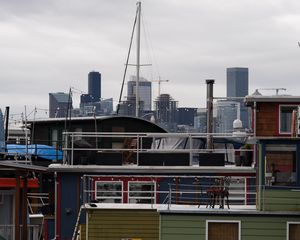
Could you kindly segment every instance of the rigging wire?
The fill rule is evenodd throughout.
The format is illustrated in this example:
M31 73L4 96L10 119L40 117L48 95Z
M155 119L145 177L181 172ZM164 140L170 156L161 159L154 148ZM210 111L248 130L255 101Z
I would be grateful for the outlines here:
M147 42L148 46L149 44L150 50L149 52L153 54L152 55L151 58L154 64L154 71L155 69L157 71L157 75L161 77L158 63L155 53L151 39L150 32L149 34L148 28L149 30L147 20L145 15L142 15L143 19L143 26L144 26L143 28L145 32L145 36L149 37L148 38L148 44ZM154 80L153 78L152 80Z
M138 10L138 8L137 8L135 17L133 27L130 41L129 50L127 56L123 77L121 89L118 103L117 108L116 114L118 115L120 107L121 100L124 87L125 80L128 66L128 64L130 56L131 49L134 35L135 28L137 20Z
M152 61L152 57L151 57L149 45L148 40L148 36L146 30L144 16L141 12L141 16L142 22L141 20L143 27L142 27L144 35L144 39L146 51L147 54L146 55L147 59L148 58L147 60L150 64ZM153 80L153 71L150 71L151 76L151 80Z

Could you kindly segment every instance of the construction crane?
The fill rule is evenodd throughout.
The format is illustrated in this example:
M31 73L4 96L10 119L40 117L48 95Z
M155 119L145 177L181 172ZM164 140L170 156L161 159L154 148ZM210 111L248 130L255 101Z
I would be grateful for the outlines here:
M276 95L278 95L280 89L281 90L285 91L288 89L284 88L260 88L255 90L275 90L276 91Z
M161 83L164 82L169 82L169 80L162 80L160 77L160 75L158 80L153 80L150 82L158 82L158 96L160 96L161 90Z

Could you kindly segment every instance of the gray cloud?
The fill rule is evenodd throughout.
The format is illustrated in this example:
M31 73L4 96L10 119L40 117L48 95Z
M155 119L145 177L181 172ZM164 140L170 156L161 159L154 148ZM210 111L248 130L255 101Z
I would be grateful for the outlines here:
M261 1L255 0L222 0L218 1L200 0L183 1L175 0L152 0L142 2L144 24L148 38L142 37L142 63L153 63L153 67L143 67L142 75L150 79L156 79L160 76L172 80L162 86L164 92L168 92L178 101L180 106L200 107L205 105L205 78L216 78L215 91L216 95L225 96L226 67L238 66L249 67L250 75L250 91L264 87L287 87L290 94L299 95L298 85L300 49L297 43L300 39L300 15L297 11L300 7L300 1L268 0ZM92 0L82 1L51 0L46 1L32 0L23 1L19 0L6 1L0 0L0 60L1 108L9 104L14 112L23 111L25 104L33 108L35 104L47 109L49 92L63 91L67 92L70 86L87 91L87 73L92 70L101 71L103 78L103 96L118 98L135 10L135 0ZM128 72L134 74L134 68L130 68ZM156 84L153 91L156 96L157 90ZM135 59L133 50L131 62Z

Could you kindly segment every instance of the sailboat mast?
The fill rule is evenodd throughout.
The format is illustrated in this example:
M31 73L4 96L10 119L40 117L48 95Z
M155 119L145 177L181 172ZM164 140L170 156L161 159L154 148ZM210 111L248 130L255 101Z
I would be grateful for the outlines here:
M139 103L139 87L140 69L140 32L141 14L141 1L137 2L137 36L137 40L136 65L136 117L139 117L139 112L140 108Z

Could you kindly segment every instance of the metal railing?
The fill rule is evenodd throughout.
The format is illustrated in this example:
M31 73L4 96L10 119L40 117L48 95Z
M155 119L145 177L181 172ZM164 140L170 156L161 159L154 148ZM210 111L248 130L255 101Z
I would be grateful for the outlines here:
M203 176L199 177L200 181L192 184L188 184L174 183L172 176L167 176L172 183L165 185L167 187L160 187L161 183L159 182L162 176L156 177L158 178L152 176L152 180L145 180L141 181L133 179L139 179L139 176L129 176L125 179L124 176L105 176L104 179L97 175L84 175L82 179L83 185L82 198L84 203L123 203L127 204L142 203L150 204L153 206L157 204L178 205L200 205L206 207L210 201L208 193L208 189L213 186L215 179L219 179L220 177ZM229 187L229 201L230 205L247 207L256 205L257 197L257 186L253 184L247 184L250 178L251 177L232 177L230 186ZM141 184L141 189L130 191L130 183ZM149 183L153 183L153 187L150 191L149 189L142 189L145 183L149 185ZM182 177L182 181L189 180L194 176ZM135 199L137 201L131 201L131 199ZM99 183L102 186L99 188Z
M28 193L27 196L27 200L28 206L30 213L31 214L40 213L42 210L42 208L49 205L49 193Z
M64 132L64 145L63 149L64 153L64 163L74 165L78 154L83 157L84 153L93 152L96 154L113 153L126 153L135 159L127 162L139 165L139 161L141 154L148 154L159 153L163 154L178 153L187 154L189 161L188 166L194 165L197 160L197 155L201 153L221 153L225 154L227 162L229 157L230 157L232 165L237 152L253 152L253 149L242 149L237 147L237 145L242 146L246 143L247 135L237 136L230 134L220 134L178 133L118 133L104 132L100 133L90 132ZM223 145L223 147L216 147L212 149L206 149L206 139L207 135L212 135L216 145Z

